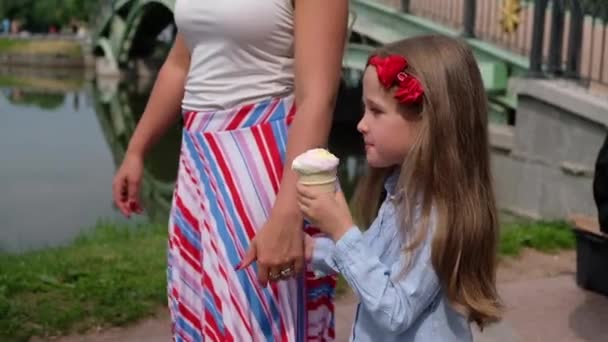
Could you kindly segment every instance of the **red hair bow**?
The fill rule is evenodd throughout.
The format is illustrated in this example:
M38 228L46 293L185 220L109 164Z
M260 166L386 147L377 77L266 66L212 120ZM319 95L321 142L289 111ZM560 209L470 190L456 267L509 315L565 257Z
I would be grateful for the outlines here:
M394 96L399 102L408 105L418 103L422 100L424 92L422 85L416 78L406 73L405 70L408 66L407 60L403 57L399 55L391 55L384 57L374 55L369 60L369 64L375 67L378 77L379 82L383 85L384 88L389 89L396 84L397 88Z

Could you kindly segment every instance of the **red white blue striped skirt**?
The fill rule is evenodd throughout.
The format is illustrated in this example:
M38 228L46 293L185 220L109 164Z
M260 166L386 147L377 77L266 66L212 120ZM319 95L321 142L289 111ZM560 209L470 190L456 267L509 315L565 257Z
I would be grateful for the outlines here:
M265 288L258 285L255 266L236 272L235 267L243 257L257 231L266 222L280 184L286 150L287 131L296 111L293 95L215 112L183 112L184 126L178 175L169 224L168 279L168 291L174 341L286 341L333 341L334 335L333 296L336 278L315 278L310 268L302 278L279 282ZM310 234L317 234L317 230L311 227L303 227Z

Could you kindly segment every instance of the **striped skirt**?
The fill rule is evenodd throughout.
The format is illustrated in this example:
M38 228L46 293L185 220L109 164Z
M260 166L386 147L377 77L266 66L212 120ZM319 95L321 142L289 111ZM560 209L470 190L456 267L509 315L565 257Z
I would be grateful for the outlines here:
M168 293L174 341L282 341L332 341L334 337L333 293L336 278L316 278L310 268L301 278L281 281L264 288L257 283L256 266L239 271L234 270L247 250L252 239L267 220L279 187L286 150L287 131L295 113L295 105L293 96L271 99L254 104L215 112L183 112L184 125L178 175L173 200L169 226L168 274ZM308 234L319 233L316 229L302 225Z

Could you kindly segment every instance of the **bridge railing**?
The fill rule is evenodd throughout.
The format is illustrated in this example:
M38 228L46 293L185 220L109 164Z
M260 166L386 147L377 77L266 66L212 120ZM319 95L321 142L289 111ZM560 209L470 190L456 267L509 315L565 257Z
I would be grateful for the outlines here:
M383 3L393 7L400 8L404 11L417 16L426 18L443 25L462 32L465 37L476 37L492 43L510 51L524 55L530 54L534 0L378 0Z
M539 75L550 74L556 76L563 76L580 80L587 86L600 88L604 94L608 89L608 0L535 0L535 21L530 58L530 70L533 75Z
M466 37L475 37L519 55L530 57L531 76L541 76L546 74L569 77L580 80L586 86L599 88L608 92L608 0L376 0L382 3L420 17L426 18L461 32Z

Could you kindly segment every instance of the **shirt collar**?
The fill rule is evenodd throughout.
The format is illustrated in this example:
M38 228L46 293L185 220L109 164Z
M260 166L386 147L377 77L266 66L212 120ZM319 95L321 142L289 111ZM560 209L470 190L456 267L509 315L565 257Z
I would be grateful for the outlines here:
M400 171L398 168L391 172L391 173L387 178L384 183L384 187L388 195L394 198L395 197L400 173Z

